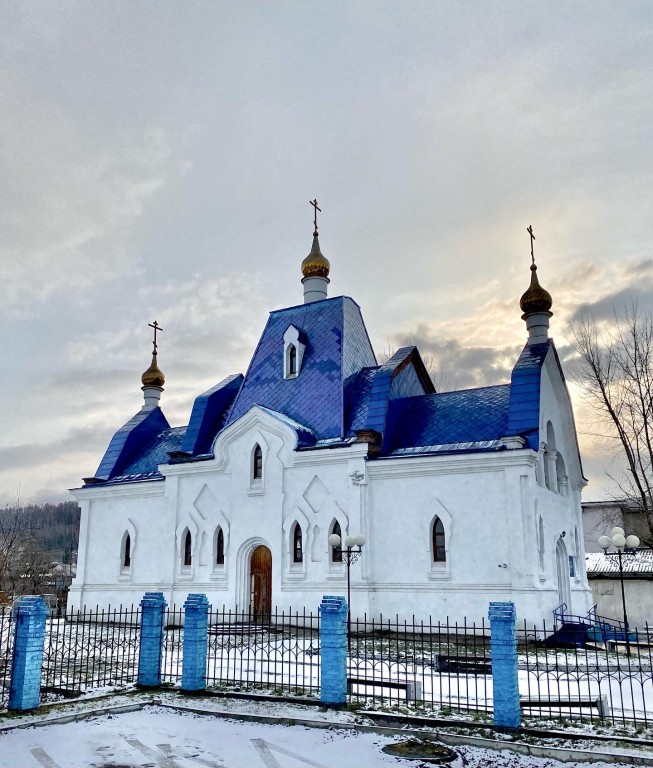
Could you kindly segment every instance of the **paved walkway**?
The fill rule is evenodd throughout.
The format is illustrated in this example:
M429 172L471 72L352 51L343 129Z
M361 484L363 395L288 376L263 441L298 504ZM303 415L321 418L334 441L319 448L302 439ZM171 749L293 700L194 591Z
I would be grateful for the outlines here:
M323 729L244 722L171 711L154 706L144 710L119 714L97 716L84 721L7 731L0 735L0 768L200 768L300 768L307 766L314 768L374 768L384 766L416 766L415 762L391 757L380 750L395 739L389 736L335 728ZM556 768L579 764L561 763L553 759L522 756L507 752L499 753L462 745L454 749L460 757L453 763L454 768ZM607 767L608 763L593 763L594 768Z

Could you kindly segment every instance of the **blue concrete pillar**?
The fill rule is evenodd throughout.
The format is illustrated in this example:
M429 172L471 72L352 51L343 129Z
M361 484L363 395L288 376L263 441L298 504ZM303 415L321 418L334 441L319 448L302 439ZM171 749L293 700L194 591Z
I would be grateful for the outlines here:
M166 602L162 592L146 592L141 601L141 617L138 680L138 685L144 687L158 687L161 683L161 669L163 648Z
M208 619L209 607L208 600L205 594L189 594L184 604L185 615L184 624L182 676L181 691L203 691L206 686L206 669L208 634Z
M15 627L13 656L12 661L10 691L8 710L26 710L38 708L40 700L40 686L46 624L46 619L50 611L41 596L28 596L20 599L14 610Z
M324 596L320 608L320 640L321 654L320 697L322 704L331 706L345 704L347 692L347 616L348 610L346 600L339 596Z
M491 651L494 709L494 724L501 727L518 728L521 723L521 715L519 699L517 651L515 619L516 615L514 604L510 602L490 602L489 614L491 633Z

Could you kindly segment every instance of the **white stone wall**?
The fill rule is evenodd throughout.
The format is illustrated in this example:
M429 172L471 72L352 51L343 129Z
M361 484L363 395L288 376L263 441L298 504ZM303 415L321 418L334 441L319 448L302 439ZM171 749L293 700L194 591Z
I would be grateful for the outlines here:
M630 629L639 628L644 630L647 623L653 626L653 585L651 575L643 574L638 578L628 578L624 580L624 587L629 625ZM597 605L597 615L608 618L623 621L623 608L620 578L593 577L589 582L591 587L593 600Z

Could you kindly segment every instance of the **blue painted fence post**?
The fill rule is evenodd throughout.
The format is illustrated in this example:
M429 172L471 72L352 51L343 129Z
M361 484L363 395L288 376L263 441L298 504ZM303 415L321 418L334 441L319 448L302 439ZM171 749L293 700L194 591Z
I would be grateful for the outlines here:
M185 614L184 627L182 676L181 690L189 692L205 690L206 685L206 670L208 631L208 617L209 607L208 600L205 594L189 594L184 604Z
M501 727L518 728L521 723L521 715L519 699L516 630L515 624L516 614L514 604L510 602L491 602L489 610L491 633L491 651L494 709L494 724Z
M161 668L163 648L166 602L162 592L146 592L141 601L141 620L138 677L138 685L144 687L158 687L161 683Z
M38 708L40 699L40 687L46 624L46 619L50 611L41 596L29 596L20 599L14 610L15 624L14 646L11 673L10 693L8 705L9 710L26 710Z
M320 606L320 631L321 665L320 696L322 704L330 706L338 706L346 703L347 687L347 601L341 596L324 596Z

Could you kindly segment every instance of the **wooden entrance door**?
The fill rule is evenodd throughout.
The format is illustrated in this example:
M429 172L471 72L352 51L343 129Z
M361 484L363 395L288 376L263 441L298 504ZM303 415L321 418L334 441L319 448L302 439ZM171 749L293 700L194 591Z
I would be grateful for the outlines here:
M272 555L268 547L262 545L255 548L251 555L250 578L250 610L255 618L268 618L271 613L272 591Z

